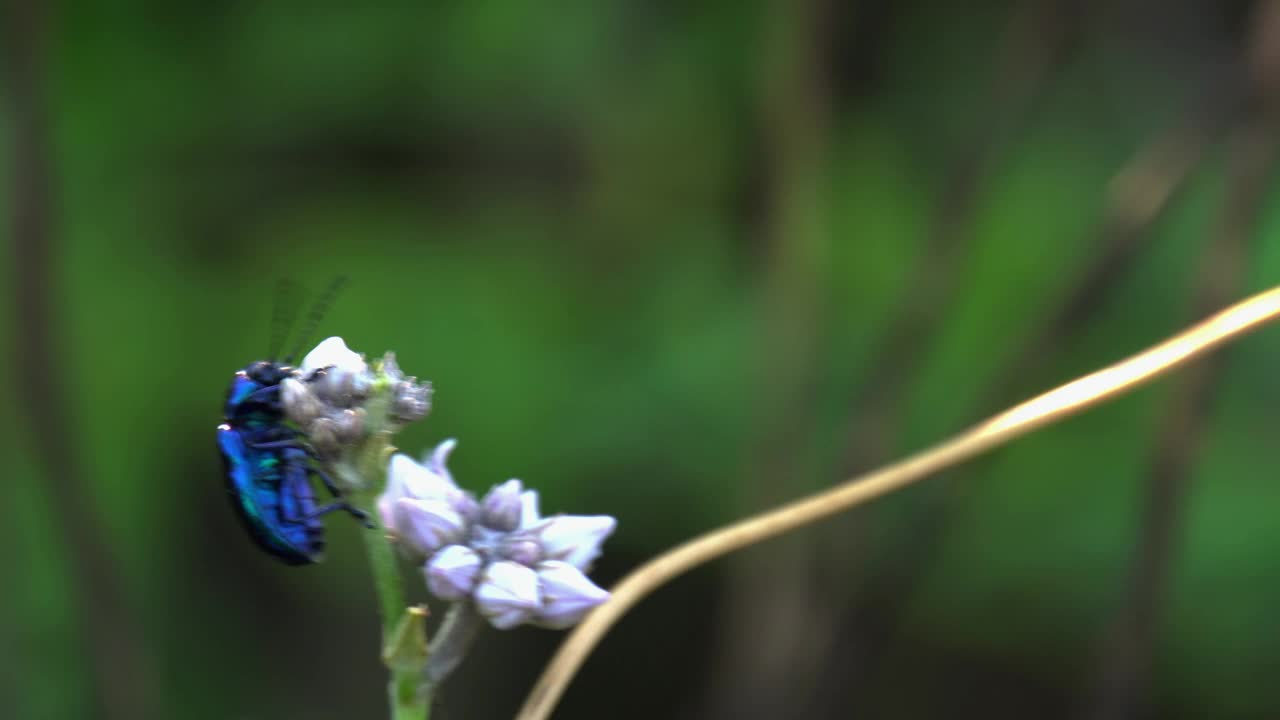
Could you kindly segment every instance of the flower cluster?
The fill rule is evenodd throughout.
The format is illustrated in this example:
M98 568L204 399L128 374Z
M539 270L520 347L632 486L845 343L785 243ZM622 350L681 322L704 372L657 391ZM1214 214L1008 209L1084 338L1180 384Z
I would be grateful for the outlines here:
M450 440L440 444L421 464L401 453L391 457L386 490L378 499L377 509L385 526L390 529L407 552L425 560L424 569L430 593L447 601L472 601L479 612L494 626L502 630L526 623L552 628L567 628L609 597L609 593L591 582L584 574L617 524L613 517L560 515L544 518L539 515L537 491L525 489L520 481L512 479L493 488L480 500L457 486L445 465L456 442Z
M313 446L323 457L333 458L365 437L372 427L380 427L387 423L402 425L425 417L430 408L430 385L404 376L390 353L377 363L376 373L363 356L349 349L340 337L329 337L305 356L296 376L282 381L282 402L288 416L305 432ZM367 404L376 386L388 387L390 392L386 418L377 418L370 424Z

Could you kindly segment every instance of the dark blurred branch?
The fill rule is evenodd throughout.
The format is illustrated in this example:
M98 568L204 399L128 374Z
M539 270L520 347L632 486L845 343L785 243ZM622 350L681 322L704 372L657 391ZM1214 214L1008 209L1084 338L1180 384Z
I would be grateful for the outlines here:
M897 306L877 359L851 408L843 473L877 464L891 455L891 440L898 435L905 394L918 369L918 359L925 356L923 348L947 317L937 309L948 306L961 276L957 268L968 251L978 199L1008 137L1032 115L1053 71L1066 59L1076 40L1069 0L1046 0L1019 5L1009 21L988 82L987 96L973 138L948 171L938 195L924 241L911 274L912 288ZM880 649L866 647L864 635L882 635L880 628L860 627L866 614L842 609L842 618L825 618L826 632L814 653L826 656L820 664L835 675L819 685L844 697L856 695L870 668L864 663ZM847 586L851 568L857 573L859 530L850 522L827 531L827 543L842 560L836 564ZM844 702L831 698L815 700L818 715ZM842 626L834 633L830 626ZM863 606L872 600L864 597Z
M15 0L8 5L3 49L12 118L12 189L13 310L16 335L12 383L35 461L47 483L39 493L51 509L47 516L58 519L75 571L79 603L88 613L71 625L84 632L92 667L97 717L131 719L148 717L146 697L148 679L140 670L137 625L124 606L118 577L76 453L74 426L75 409L65 391L71 373L53 333L60 319L55 263L58 256L53 224L53 186L46 90L49 3ZM66 672L66 669L41 668L34 671Z
M896 307L875 366L868 374L851 413L854 422L847 436L852 439L845 467L866 467L889 456L888 439L896 435L897 415L908 380L916 375L923 344L931 339L946 316L937 309L946 307L955 294L960 276L958 266L968 252L977 201L1009 135L1026 121L1043 93L1048 75L1064 59L1072 41L1068 14L1063 0L1049 0L1021 4L1010 19L996 60L974 134L949 169L936 198L927 233L911 274L911 288Z
M1151 452L1134 553L1124 587L1124 596L1103 645L1098 684L1088 716L1097 720L1121 720L1146 717L1151 713L1150 691L1154 648L1166 601L1178 540L1181 535L1190 475L1211 415L1210 406L1226 360L1222 354L1188 369L1172 387ZM1249 252L1277 160L1277 100L1280 88L1280 2L1260 3L1252 43L1252 88L1256 115L1234 134L1227 170L1227 186L1217 230L1202 259L1191 310L1194 318L1228 301L1244 283Z
M994 407L1004 404L1017 395L1046 357L1052 357L1064 341L1089 323L1110 297L1111 292L1133 267L1147 241L1150 225L1163 214L1172 199L1200 164L1207 150L1218 138L1227 122L1236 117L1237 103L1198 96L1192 102L1185 120L1150 139L1117 174L1111 184L1105 216L1092 243L1096 250L1049 318L1017 353L995 387L988 392L985 406Z
M794 479L813 476L815 399L812 384L822 316L827 236L823 206L828 133L828 95L824 33L831 10L824 0L781 0L766 6L766 37L762 45L762 145L768 170L764 222L764 281L761 330L759 418L752 466L757 469L743 495L752 507L773 505L798 491ZM801 667L814 659L806 641L814 629L806 610L814 604L809 548L783 545L733 564L725 585L728 598L717 638L719 663L709 688L704 717L784 717L790 686L776 679L810 677Z
M1181 526L1189 477L1203 434L1211 417L1209 408L1226 356L1220 354L1188 369L1172 386L1152 450L1132 566L1126 584L1125 596L1103 653L1100 686L1091 717L1105 720L1146 717L1153 646L1165 602L1171 567ZM1190 317L1198 317L1228 301L1243 283L1247 244L1254 232L1276 148L1269 130L1243 131L1236 139L1230 170L1230 183L1219 230L1200 264L1201 272Z
M1106 209L1091 243L1096 249L1049 317L1015 352L978 403L984 412L1009 404L1035 384L1047 357L1055 355L1063 343L1094 319L1137 260L1148 238L1149 225L1161 216L1226 125L1237 116L1239 102L1229 98L1211 102L1221 91L1216 85L1192 99L1184 119L1144 144L1114 177ZM948 528L948 520L960 501L959 489L967 486L967 479L983 474L991 461L983 460L918 491L908 541L894 552L896 570L875 580L863 593L863 599L844 620L851 646L845 651L858 659L832 659L828 664L862 668L867 675L856 674L848 696L857 697L860 688L874 687L894 645L919 581L927 576Z

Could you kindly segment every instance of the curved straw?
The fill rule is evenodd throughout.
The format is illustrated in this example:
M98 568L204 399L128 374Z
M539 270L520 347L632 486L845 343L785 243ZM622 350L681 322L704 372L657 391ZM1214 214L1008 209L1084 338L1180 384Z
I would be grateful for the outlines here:
M581 664L612 625L636 603L658 587L700 564L851 508L895 490L1094 405L1102 403L1154 379L1211 350L1280 317L1280 286L1246 299L1142 353L1061 386L1003 412L942 443L893 464L849 480L836 487L702 535L662 554L631 573L615 587L611 598L587 616L562 644L517 715L517 720L546 720Z

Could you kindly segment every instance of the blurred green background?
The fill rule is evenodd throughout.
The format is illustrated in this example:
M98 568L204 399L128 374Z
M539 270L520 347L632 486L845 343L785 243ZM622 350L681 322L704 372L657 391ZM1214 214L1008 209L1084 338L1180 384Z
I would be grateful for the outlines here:
M1015 400L1122 357L1280 276L1274 169L1280 72L1280 15L1275 2L1176 1L957 3L880 0L358 3L10 2L0 37L0 203L5 213L3 355L10 391L0 430L8 449L0 527L0 716L8 718L385 718L375 607L356 524L334 517L327 563L293 570L254 550L226 504L212 435L230 373L267 352L273 286L286 277L318 289L340 272L353 280L321 328L371 355L395 349L405 370L435 383L435 411L399 440L413 455L447 436L460 438L453 472L476 492L514 475L542 490L544 512L612 513L621 523L594 575L608 585L653 554L699 532L931 444ZM567 693L556 717L1180 718L1274 717L1280 707L1279 559L1274 464L1280 330L1271 330L1177 376L876 504L697 571L648 598L609 635ZM524 629L486 635L443 696L437 718L509 718L562 635Z

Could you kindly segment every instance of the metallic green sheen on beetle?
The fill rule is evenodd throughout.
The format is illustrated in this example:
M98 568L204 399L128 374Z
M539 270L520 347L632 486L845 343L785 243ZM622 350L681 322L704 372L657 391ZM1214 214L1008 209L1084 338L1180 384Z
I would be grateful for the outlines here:
M301 431L288 424L281 402L281 383L287 378L298 376L298 370L281 363L265 360L253 363L236 373L229 388L224 409L224 421L217 430L219 448L224 462L226 487L233 506L247 531L261 549L290 565L312 564L322 559L325 542L321 516L335 510L344 510L367 523L368 515L345 501L329 477L318 465L318 459ZM318 507L311 483L311 476L319 477L336 501Z

